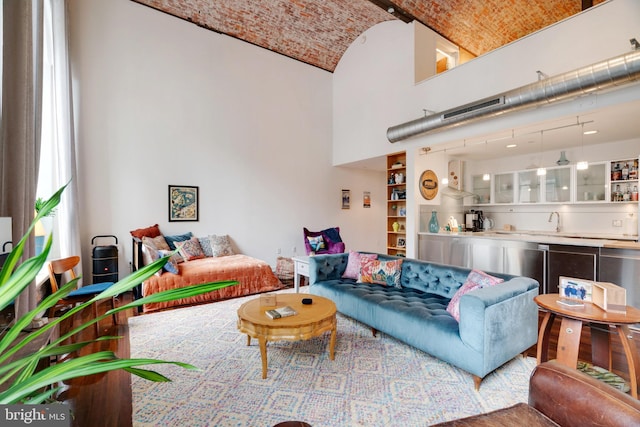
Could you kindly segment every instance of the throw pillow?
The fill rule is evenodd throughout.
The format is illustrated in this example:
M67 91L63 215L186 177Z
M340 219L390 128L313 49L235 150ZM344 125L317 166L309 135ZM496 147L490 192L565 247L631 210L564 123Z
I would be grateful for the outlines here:
M185 261L189 261L204 258L205 256L198 239L199 238L193 237L186 241L180 242L176 242L176 246L180 255L182 256Z
M153 225L145 228L141 228L130 231L130 234L134 237L141 239L146 236L147 237L156 237L160 235L161 235L158 224Z
M206 257L212 257L213 255L211 244L209 236L204 236L206 237L199 237L198 239L202 249L205 256Z
M365 257L361 257L361 267L358 281L365 283L373 283L400 288L401 269L403 260L401 259L384 261L376 259L370 259Z
M358 252L354 251L349 251L347 266L344 273L343 272L342 278L347 278L357 280L360 270L361 258L364 257L371 259L377 259L377 254L362 254Z
M178 242L189 240L194 235L190 232L187 232L187 233L179 235L168 236L164 236L166 241L169 246L170 250L175 250L176 248L175 243Z
M179 271L177 263L175 259L175 255L172 255L166 263L163 268L168 272L174 274L179 274ZM158 253L160 257L164 257L173 253L170 251L163 250L159 250Z
M446 310L459 322L460 318L460 313L459 309L460 299L465 294L477 289L492 286L503 282L505 280L490 275L481 271L473 269L469 274L465 282L454 295L448 305Z
M320 235L318 236L307 236L307 239L311 248L313 252L316 252L322 249L325 249L325 245L324 238Z
M235 255L228 235L216 236L218 235L211 235L209 237L212 249L213 256L216 257Z
M153 237L143 236L142 239L143 245L150 246L157 250L170 250L169 246L165 240L164 236L160 235L160 236Z

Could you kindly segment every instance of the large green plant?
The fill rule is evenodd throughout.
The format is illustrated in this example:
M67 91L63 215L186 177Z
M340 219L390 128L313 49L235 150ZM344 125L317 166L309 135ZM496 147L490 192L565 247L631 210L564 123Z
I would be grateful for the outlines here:
M42 348L9 362L10 358L34 340L65 320L90 305L130 290L151 276L163 267L169 257L164 257L122 279L106 290L87 302L77 305L44 326L27 334L21 334L41 312L45 311L76 288L77 279L61 287L59 291L47 297L33 310L21 317L3 334L0 340L0 383L5 389L0 395L0 404L23 403L40 404L59 390L56 384L78 377L122 369L147 380L156 381L170 381L167 377L139 366L167 363L174 364L187 369L198 369L190 364L152 359L120 359L111 350L80 355L79 350L92 343L103 340L120 339L115 336L103 336L94 340L64 344L64 342L95 323L119 311L134 309L146 303L164 302L194 296L236 284L236 281L209 283L171 290L145 297L115 308L62 335ZM51 247L52 236L48 237L45 247L42 253L19 264L27 238L38 221L52 212L58 204L65 185L48 200L42 203L30 228L8 256L0 273L0 310L6 308L35 278L44 265ZM38 361L54 356L74 353L80 356L70 358L37 371Z

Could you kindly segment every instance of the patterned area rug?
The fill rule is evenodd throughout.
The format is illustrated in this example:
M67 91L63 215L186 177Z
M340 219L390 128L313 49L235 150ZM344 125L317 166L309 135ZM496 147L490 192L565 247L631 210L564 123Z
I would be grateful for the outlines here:
M253 296L129 318L132 357L150 357L167 360L189 362L199 367L201 371L189 371L169 365L152 367L174 381L169 383L154 383L132 376L133 426L209 426L268 427L287 420L305 421L315 427L376 426L423 426L489 411L527 401L529 376L535 365L535 358L516 357L483 380L479 392L475 391L471 375L381 333L373 337L368 327L339 314L335 361L330 361L328 353L329 334L306 341L294 342L274 342L268 344L268 379L261 379L261 360L257 340L247 347L246 336L237 331L237 308ZM289 289L277 292L294 292Z

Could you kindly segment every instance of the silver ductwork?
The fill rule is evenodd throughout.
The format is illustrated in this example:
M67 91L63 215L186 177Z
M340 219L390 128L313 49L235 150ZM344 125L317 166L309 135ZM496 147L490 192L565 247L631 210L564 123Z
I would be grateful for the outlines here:
M418 135L436 130L442 130L458 126L482 119L490 118L510 112L519 111L570 99L636 81L640 78L640 49L632 52L527 85L484 99L442 112L424 116L418 119L388 128L387 133L388 140L393 143Z

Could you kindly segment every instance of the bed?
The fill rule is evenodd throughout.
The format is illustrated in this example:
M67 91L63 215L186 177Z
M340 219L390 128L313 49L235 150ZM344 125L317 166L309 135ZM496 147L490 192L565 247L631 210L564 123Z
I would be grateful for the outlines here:
M195 284L229 280L234 280L240 283L219 290L196 296L162 303L144 304L143 309L144 314L176 307L205 303L281 289L283 285L265 261L241 254L228 254L223 256L208 256L177 263L177 274L166 271L154 276L142 283L141 287L136 291L137 297L151 295L165 290L180 288ZM140 268L148 258L144 252L149 247L134 235L133 239L134 269Z

